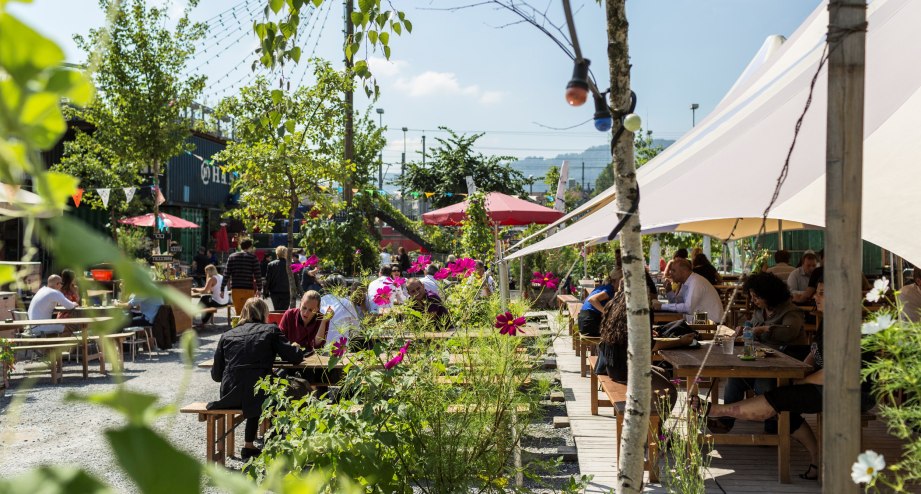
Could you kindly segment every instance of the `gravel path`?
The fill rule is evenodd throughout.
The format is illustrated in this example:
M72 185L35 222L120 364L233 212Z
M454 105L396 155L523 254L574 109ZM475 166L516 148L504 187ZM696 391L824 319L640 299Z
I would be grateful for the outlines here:
M106 429L125 424L122 416L105 408L82 403L65 402L64 398L70 393L86 394L111 391L117 380L113 374L105 376L92 371L94 362L90 362L91 375L84 381L80 363L64 361L64 380L58 385L50 384L50 373L43 363L20 363L12 377L12 387L0 401L0 472L7 476L22 472L42 464L71 464L85 468L111 484L119 492L135 491L133 484L119 470L102 432ZM179 349L175 349L154 355L150 361L146 354L139 354L135 362L126 361L124 378L129 390L159 395L161 404L173 403L179 406L196 401L208 401L218 398L218 384L212 381L207 370L195 367L187 371L182 363ZM158 420L157 428L166 434L173 444L197 458L204 458L204 425L194 415L178 414ZM199 333L200 345L195 359L196 363L212 358L220 333L216 330ZM30 389L24 387L26 374L34 375L39 381ZM189 385L180 396L180 384L188 372Z

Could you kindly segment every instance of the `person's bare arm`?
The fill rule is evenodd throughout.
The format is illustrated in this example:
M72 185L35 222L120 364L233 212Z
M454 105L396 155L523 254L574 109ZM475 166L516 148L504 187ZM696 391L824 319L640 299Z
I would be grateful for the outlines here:
M610 298L607 292L602 291L598 293L589 297L588 302L596 309L600 312L604 312L604 303Z

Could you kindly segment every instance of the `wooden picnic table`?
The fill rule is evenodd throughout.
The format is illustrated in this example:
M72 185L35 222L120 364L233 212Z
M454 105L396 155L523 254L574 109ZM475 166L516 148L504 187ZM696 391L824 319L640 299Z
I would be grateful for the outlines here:
M102 316L98 317L84 317L32 320L0 321L0 334L38 325L86 325L110 321L114 318L110 316ZM97 354L89 355L88 348L89 341L93 341L98 339L98 337L90 337L87 331L82 331L82 335L77 337L68 337L30 338L10 338L11 341L40 340L46 343L52 343L52 340L63 340L57 343L65 343L70 341L74 338L80 340L82 354L83 374L84 378L88 378L89 371L88 366L88 359L91 357L99 357L101 373L105 374L105 362L101 352ZM114 336L114 338L118 338L122 336Z
M801 379L812 371L812 367L800 361L779 352L774 352L774 356L748 361L741 360L737 354L725 354L716 346L708 354L708 343L697 349L687 348L664 350L658 352L662 359L673 365L675 377L685 377L689 396L696 392L695 377L708 378L765 378L776 379L778 387L789 384L791 379ZM778 430L776 435L760 434L716 434L711 437L715 444L740 445L776 445L778 449L778 475L780 483L790 483L790 412L780 412L778 416ZM690 428L688 433L696 435L696 431ZM714 396L714 400L718 400L718 396Z
M681 320L684 318L684 314L676 312L669 311L655 310L654 313L654 324L662 324L674 321Z

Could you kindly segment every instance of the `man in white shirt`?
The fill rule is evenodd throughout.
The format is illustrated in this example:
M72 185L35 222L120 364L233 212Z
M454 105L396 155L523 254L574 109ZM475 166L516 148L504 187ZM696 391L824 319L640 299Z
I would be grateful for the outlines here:
M78 306L78 304L68 300L60 290L63 286L63 282L61 277L57 275L50 275L47 281L47 286L40 288L33 298L29 306L28 313L29 320L44 320L53 318L55 307L60 306L69 310ZM38 325L31 328L32 335L41 336L64 333L65 325L61 324L49 324L47 325Z
M912 322L917 322L921 321L921 268L915 267L912 273L913 282L904 286L899 293L899 298L902 305L902 316L906 319Z
M783 250L777 250L774 255L775 265L765 270L786 282L790 274L795 268L789 264L790 256L791 258L789 251Z
M331 345L335 343L342 337L350 338L352 332L358 330L360 323L361 315L348 298L338 296L332 293L328 293L322 296L320 304L320 312L325 313L328 308L332 308L334 315L330 320L326 339L327 345ZM347 286L345 280L341 275L334 275L327 278L324 282L324 287L329 290Z
M682 284L678 293L669 297L670 302L665 304L658 301L653 302L653 309L690 314L697 312L706 312L709 319L719 324L723 313L723 308L721 300L717 291L705 278L692 271L691 263L685 259L673 259L670 264L668 277L674 281Z
M809 281L812 274L818 264L817 256L812 252L806 252L803 256L801 266L791 271L787 279L787 284L793 296L794 302L799 303L807 302L809 300L802 300L802 292L805 292L809 286Z
M438 266L434 264L430 264L426 269L425 276L420 279L427 293L433 293L440 298L443 298L440 288L434 276L439 270Z
M479 297L483 298L487 298L491 296L495 293L496 287L494 279L486 269L483 261L476 261L475 277L471 277L472 280L477 283L482 283L482 289L480 290Z
M380 314L382 308L390 308L395 297L394 293L391 294L391 302L379 306L374 300L378 290L389 285L385 282L390 279L391 267L388 265L382 265L379 271L379 277L369 283L366 301L369 312L375 314Z

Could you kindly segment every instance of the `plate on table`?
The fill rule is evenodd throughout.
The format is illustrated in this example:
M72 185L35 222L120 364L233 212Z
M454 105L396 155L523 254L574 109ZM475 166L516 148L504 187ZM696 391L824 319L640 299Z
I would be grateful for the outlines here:
M737 355L739 356L737 356L740 360L747 361L754 361L758 359L754 356Z

